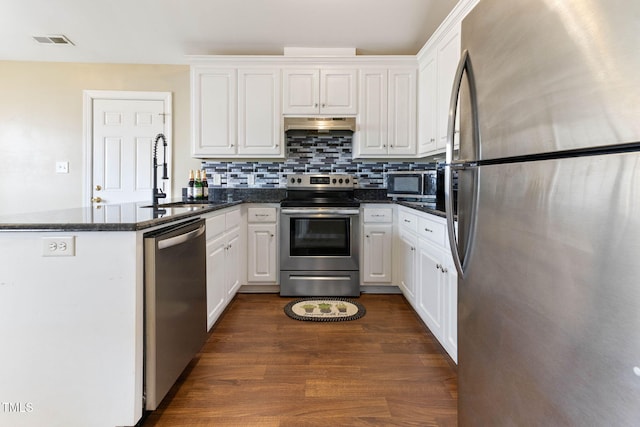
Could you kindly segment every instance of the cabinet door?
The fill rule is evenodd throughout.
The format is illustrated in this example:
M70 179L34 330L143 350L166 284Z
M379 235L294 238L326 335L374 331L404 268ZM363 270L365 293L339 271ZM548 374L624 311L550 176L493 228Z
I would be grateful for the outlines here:
M238 69L238 154L243 155L266 156L281 156L283 152L281 140L283 137L281 125L281 101L280 69Z
M458 301L458 276L450 254L443 251L443 263L444 271L443 275L444 285L444 299L445 315L443 345L450 356L457 364L457 323Z
M424 240L420 239L418 249L418 267L419 271L418 275L419 279L418 286L418 301L419 313L425 323L429 328L435 337L441 342L443 341L443 324L444 320L443 297L444 299L442 273L440 269L441 264L440 257L441 257L440 250L436 247Z
M284 85L283 92L283 114L318 114L319 110L319 76L320 74L318 69L308 69L288 70L284 69L283 74Z
M226 267L226 279L227 303L231 300L238 290L240 286L240 278L241 272L240 268L241 256L241 250L240 237L239 230L227 234Z
M363 244L363 282L390 283L392 278L392 249L391 251L392 242L393 224L365 224L363 228L364 233Z
M364 69L360 70L359 111L359 129L354 136L354 157L373 156L381 156L387 154L387 142L388 132L387 128L388 114L388 105L387 101L388 93L388 71L385 69Z
M236 101L237 97L236 69L220 69L203 67L205 68L192 68L192 126L193 130L192 151L194 157L203 157L219 155L231 155L236 153L237 127Z
M437 69L436 53L428 55L421 65L419 73L418 92L418 153L422 155L433 152L437 149Z
M277 261L277 249L276 224L248 224L248 282L268 282L275 283L277 279L277 272L278 268Z
M437 114L438 114L437 128L438 135L437 148L441 149L446 147L446 140L448 124L448 115L451 93L458 63L460 58L461 40L461 28L459 23L450 31L446 35L442 42L438 44L437 57L437 76L438 98ZM459 130L458 120L456 126L456 130ZM457 137L455 146L457 146Z
M389 70L388 117L388 135L389 154L396 155L414 156L416 152L416 69L407 69L405 70Z
M416 264L418 240L417 237L411 234L401 232L399 243L399 253L400 261L399 266L400 270L399 274L399 284L407 300L415 307L417 306L415 285L416 281Z
M329 69L320 71L320 114L335 114L339 115L348 114L357 114L357 71L354 69Z
M206 264L207 272L207 327L209 331L224 309L226 298L226 284L225 280L226 260L226 240L224 236L218 238L208 240L206 246L207 260Z

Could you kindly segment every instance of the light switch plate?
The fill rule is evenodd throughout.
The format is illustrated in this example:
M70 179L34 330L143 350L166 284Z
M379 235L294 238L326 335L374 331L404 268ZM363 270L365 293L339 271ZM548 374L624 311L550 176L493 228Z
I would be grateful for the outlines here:
M69 162L67 161L59 161L57 162L56 163L56 173L63 174L69 173Z

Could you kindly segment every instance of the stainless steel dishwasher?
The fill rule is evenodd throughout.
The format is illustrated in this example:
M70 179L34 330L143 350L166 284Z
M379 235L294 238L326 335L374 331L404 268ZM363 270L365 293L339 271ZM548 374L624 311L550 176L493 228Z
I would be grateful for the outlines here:
M144 235L145 277L145 370L144 374L146 410L155 410L184 369L201 348L207 338L206 309L206 264L205 221L201 218L152 231Z

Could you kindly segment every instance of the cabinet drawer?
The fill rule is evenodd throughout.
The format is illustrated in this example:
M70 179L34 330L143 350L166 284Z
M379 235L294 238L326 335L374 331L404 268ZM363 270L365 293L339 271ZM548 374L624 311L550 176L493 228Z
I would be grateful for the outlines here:
M446 228L446 223L440 222L423 217L419 217L419 233L420 237L428 240L443 247L445 246Z
M225 223L226 221L225 230L229 230L233 228L239 227L241 223L241 212L239 208L237 208L225 214Z
M277 222L277 212L276 208L248 208L248 223L273 223Z
M364 211L364 223L391 223L393 220L392 208L365 208Z
M223 234L225 230L225 215L218 215L213 217L206 219L206 239L208 240Z
M417 215L411 213L404 209L399 209L399 218L398 222L399 226L402 230L405 230L413 233L417 233L418 227L418 219Z

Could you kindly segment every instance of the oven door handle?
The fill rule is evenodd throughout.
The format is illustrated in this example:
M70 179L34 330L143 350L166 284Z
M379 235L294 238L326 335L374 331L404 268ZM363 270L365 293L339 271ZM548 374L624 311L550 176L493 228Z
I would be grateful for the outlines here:
M296 215L300 214L305 215L329 214L332 215L359 215L359 209L340 209L322 208L300 209L296 209L282 208L281 211L282 214L291 215Z

